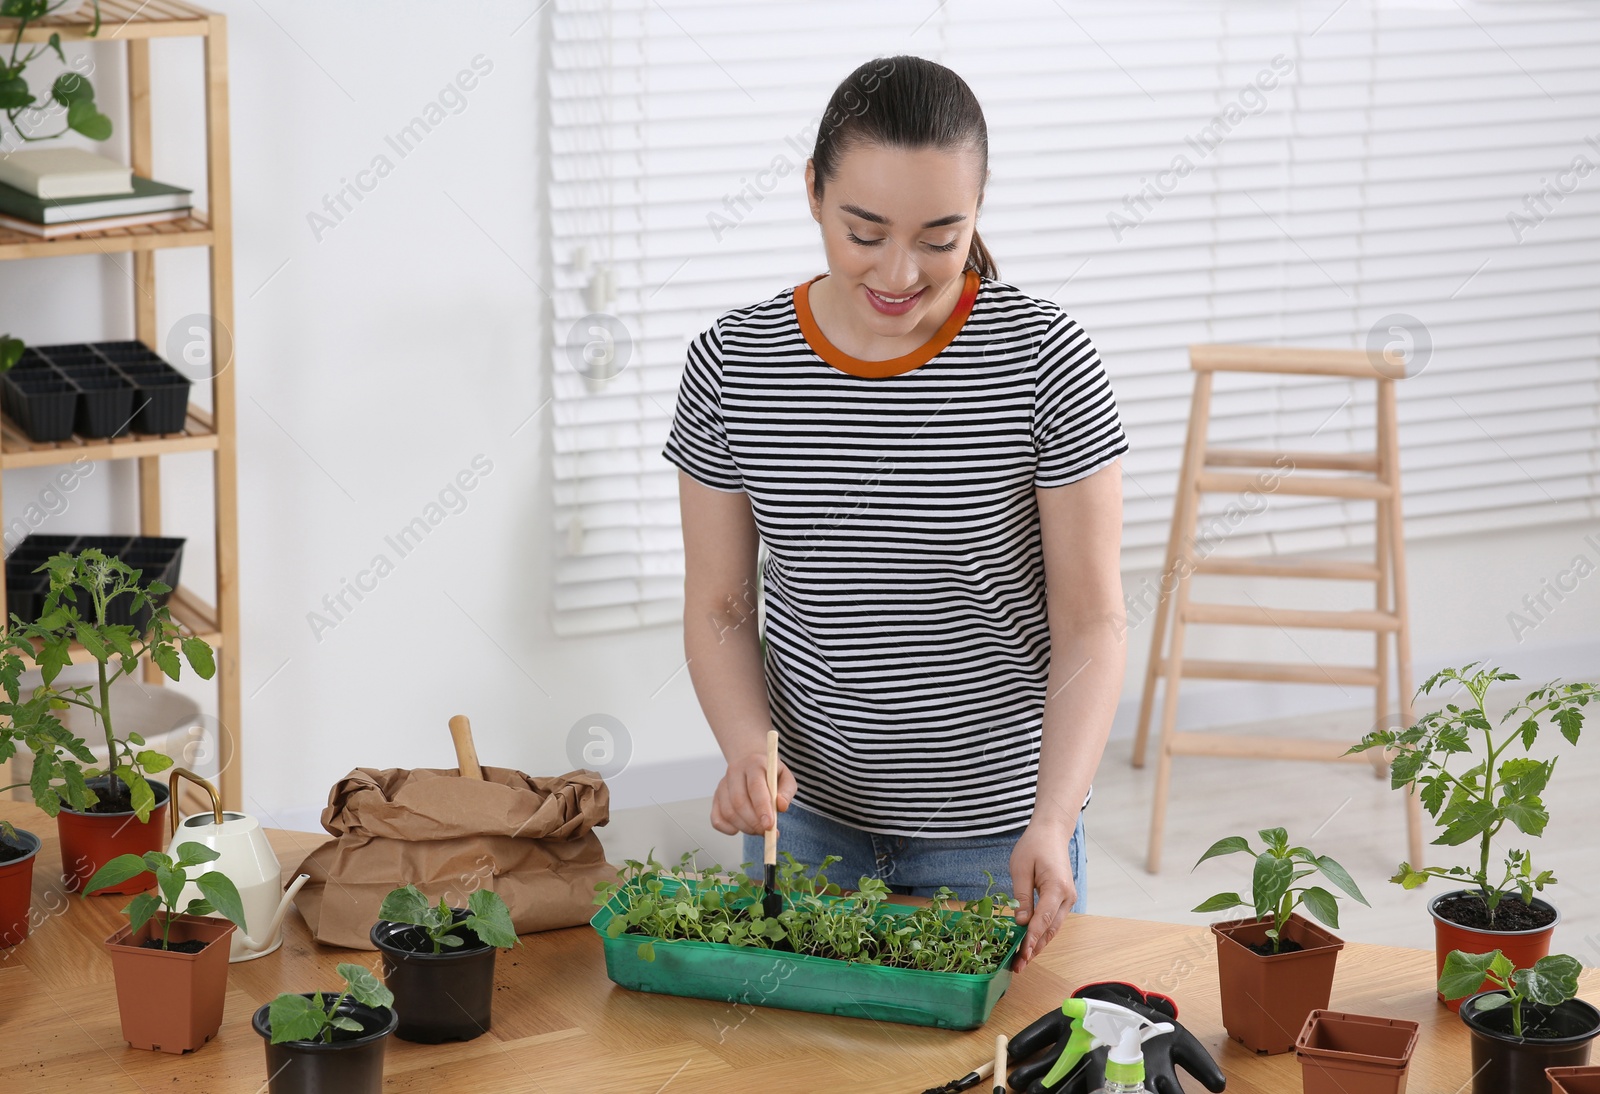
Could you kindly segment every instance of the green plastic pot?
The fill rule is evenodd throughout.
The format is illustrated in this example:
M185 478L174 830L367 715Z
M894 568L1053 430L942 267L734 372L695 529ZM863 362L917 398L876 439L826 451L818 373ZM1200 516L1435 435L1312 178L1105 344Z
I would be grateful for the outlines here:
M996 971L982 975L884 967L769 949L683 939L663 940L631 933L609 938L607 927L641 889L638 879L632 879L590 919L602 942L608 977L620 986L638 991L916 1025L964 1030L982 1027L1013 977L1009 965L1028 929L1014 922L1011 940ZM916 910L901 904L879 907L877 918L901 918ZM636 952L642 942L653 942L654 961L646 961ZM673 879L664 879L667 894L684 887ZM737 891L734 885L718 885L725 892ZM845 897L821 897L831 904Z

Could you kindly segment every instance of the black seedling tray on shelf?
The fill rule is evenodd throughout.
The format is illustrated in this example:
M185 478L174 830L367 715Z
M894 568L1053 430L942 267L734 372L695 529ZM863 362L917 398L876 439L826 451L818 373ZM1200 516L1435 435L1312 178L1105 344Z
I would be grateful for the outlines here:
M192 380L138 341L28 347L17 364L5 374L0 387L0 405L34 442L64 441L75 432L85 437L100 438L125 435L131 432L146 434L178 433L184 429Z
M30 535L22 540L4 562L8 612L30 622L38 618L49 588L48 572L32 573L36 568L55 555L64 551L73 555L92 547L121 560L141 573L140 584L146 585L159 580L173 590L177 587L185 542L184 538L162 537ZM131 611L132 593L111 600L107 607L107 624L132 625L141 634L149 626L152 610L148 602L136 613ZM83 596L75 603L81 617L91 618L92 607ZM170 592L154 598L156 606L164 606L170 598Z

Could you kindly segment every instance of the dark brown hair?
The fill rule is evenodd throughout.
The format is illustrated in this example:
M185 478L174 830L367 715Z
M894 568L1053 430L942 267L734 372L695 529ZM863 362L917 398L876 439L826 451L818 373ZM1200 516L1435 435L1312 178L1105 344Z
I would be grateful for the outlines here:
M955 71L922 57L899 55L865 62L839 84L830 99L819 128L812 156L815 170L814 195L820 202L825 182L836 177L840 159L852 148L865 144L904 149L974 150L978 154L980 199L987 172L987 127L980 105L967 83ZM996 264L974 228L965 265L987 278L998 279Z

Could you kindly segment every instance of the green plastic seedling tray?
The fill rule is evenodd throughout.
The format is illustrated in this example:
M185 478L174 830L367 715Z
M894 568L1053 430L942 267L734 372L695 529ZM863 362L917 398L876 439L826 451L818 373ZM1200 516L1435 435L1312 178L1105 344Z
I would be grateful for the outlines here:
M1012 938L997 971L981 975L876 966L769 949L685 939L662 940L631 932L609 938L606 928L615 915L627 909L640 884L633 878L590 919L602 942L608 978L619 985L637 991L968 1031L982 1026L1008 987L1012 976L1009 964L1028 928L1014 923ZM881 905L875 914L880 917L902 917L915 909L901 905ZM643 942L653 942L654 962L641 958L636 951ZM667 893L678 891L676 879L664 879ZM723 884L717 888L734 892L735 886ZM832 903L842 897L822 897Z

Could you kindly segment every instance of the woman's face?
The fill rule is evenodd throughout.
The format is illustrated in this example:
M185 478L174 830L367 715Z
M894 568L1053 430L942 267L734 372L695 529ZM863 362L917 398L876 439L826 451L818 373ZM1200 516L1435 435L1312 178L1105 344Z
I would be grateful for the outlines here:
M815 162L807 161L806 184L812 215L820 223L834 298L846 315L862 329L887 338L909 335L931 314L943 319L960 287L981 198L976 151L909 150L862 144L847 151L840 161L836 178L826 183L821 202L815 196Z

